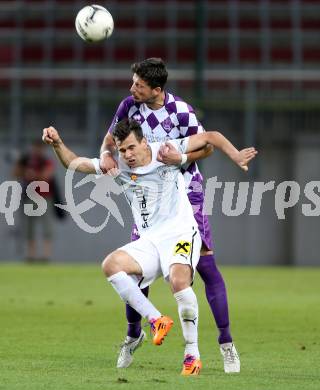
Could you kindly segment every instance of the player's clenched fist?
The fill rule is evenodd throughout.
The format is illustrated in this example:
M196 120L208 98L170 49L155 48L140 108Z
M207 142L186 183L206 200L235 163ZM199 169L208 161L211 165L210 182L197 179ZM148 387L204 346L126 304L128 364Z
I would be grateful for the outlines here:
M115 178L120 175L121 172L119 168L112 168L107 171L107 175L111 176L111 177Z
M118 168L118 166L117 162L114 158L109 151L106 151L102 153L100 157L100 169L105 173L107 173L110 169L117 168Z
M50 126L51 127L45 128L43 130L43 134L42 139L44 143L51 145L56 145L62 142L58 132L54 127Z

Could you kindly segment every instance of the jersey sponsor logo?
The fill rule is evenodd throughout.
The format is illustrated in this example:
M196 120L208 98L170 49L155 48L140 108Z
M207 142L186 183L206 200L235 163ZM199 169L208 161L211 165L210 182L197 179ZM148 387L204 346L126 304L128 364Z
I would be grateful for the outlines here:
M187 241L180 241L176 244L174 254L176 255L178 254L189 255L191 251L191 243Z
M142 118L140 114L135 114L134 116L133 114L133 119L138 122L140 123Z
M142 189L140 188L136 188L134 191L139 205L140 213L141 218L143 222L142 227L143 228L147 228L149 227L148 223L150 214L148 210L147 200L145 195Z

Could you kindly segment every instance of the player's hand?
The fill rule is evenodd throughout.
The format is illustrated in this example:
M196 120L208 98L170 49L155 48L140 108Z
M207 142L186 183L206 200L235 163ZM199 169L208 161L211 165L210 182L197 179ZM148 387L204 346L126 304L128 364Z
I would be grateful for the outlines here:
M43 133L42 138L43 142L49 145L50 145L54 146L60 144L58 143L62 143L62 141L57 130L53 127L51 126L47 128L45 128L43 129Z
M181 161L181 153L169 142L164 143L166 144L161 145L157 155L157 160L165 164L170 165L180 165Z
M107 171L107 175L111 176L111 177L115 178L120 175L121 172L119 168L115 167L116 168L112 168Z
M258 153L254 147L249 147L251 148L247 148L240 150L234 160L238 166L242 169L247 172L248 170L248 164L257 154Z
M114 168L118 168L118 166L117 162L110 153L103 153L100 158L100 168L103 172L104 173L108 173L109 170Z

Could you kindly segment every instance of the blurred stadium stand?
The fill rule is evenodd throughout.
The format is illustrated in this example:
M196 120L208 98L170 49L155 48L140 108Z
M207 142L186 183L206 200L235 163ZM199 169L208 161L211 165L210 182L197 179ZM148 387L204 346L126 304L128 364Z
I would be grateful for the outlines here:
M162 57L168 65L170 72L169 87L195 106L206 128L219 128L239 144L253 143L271 155L264 161L262 156L251 178L263 180L261 172L280 179L307 179L314 176L303 177L305 171L298 168L319 145L320 113L320 1L314 0L160 0L136 0L98 1L108 8L114 17L115 31L111 39L99 44L86 44L75 34L74 21L76 13L88 1L54 0L13 0L0 2L0 142L15 148L37 135L45 125L52 124L64 130L67 141L87 145L87 152L96 153L119 100L130 93L130 63L152 56ZM304 232L303 221L299 221L299 227L296 223L289 233L283 232L283 246L293 248L296 236ZM299 262L302 246L295 255L283 248L283 254L274 255L270 261L276 263L279 257L286 258L285 262ZM274 161L275 157L284 160L281 170ZM315 263L316 255L311 255L311 263ZM309 248L319 240L312 239ZM275 170L263 167L267 163ZM205 162L204 169L209 171Z
M129 65L136 60L152 56L159 56L166 60L171 71L170 85L177 93L189 98L195 105L205 111L217 110L228 119L231 112L242 117L237 127L251 135L255 129L249 128L252 111L274 118L300 113L299 130L310 129L319 122L319 101L320 75L318 71L320 62L320 2L307 0L277 1L270 0L242 1L233 0L217 1L158 0L115 1L101 2L112 11L115 22L115 32L111 39L101 44L87 44L79 39L74 28L74 19L77 11L88 2L61 0L0 1L0 54L2 111L12 113L1 126L0 137L6 141L10 136L13 144L33 131L35 116L42 121L39 111L46 115L42 107L50 104L51 108L48 118L63 117L66 110L70 135L87 134L90 140L93 129L102 128L119 99L127 94L130 81ZM71 117L79 114L78 107L87 112L86 119ZM19 130L22 123L31 123L25 133ZM92 149L100 142L101 136ZM290 131L294 130L290 122Z

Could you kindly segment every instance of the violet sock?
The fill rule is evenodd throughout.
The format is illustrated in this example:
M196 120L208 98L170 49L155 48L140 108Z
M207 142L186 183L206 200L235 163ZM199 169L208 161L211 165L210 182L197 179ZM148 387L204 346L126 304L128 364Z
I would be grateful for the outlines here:
M129 305L127 303L126 306L126 316L128 324L127 333L128 336L134 338L138 338L141 332L141 315ZM149 287L145 287L147 288L141 289L141 290L143 294L147 297L149 292Z
M223 278L216 265L214 255L207 255L205 256L201 256L197 266L197 270L205 284L206 296L215 320L217 326L219 330L219 335L218 340L219 344L230 342L232 342L229 326L229 319L227 295L225 284Z

